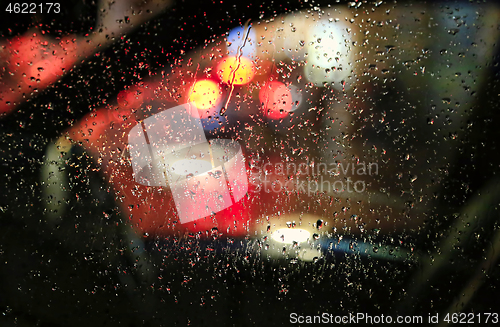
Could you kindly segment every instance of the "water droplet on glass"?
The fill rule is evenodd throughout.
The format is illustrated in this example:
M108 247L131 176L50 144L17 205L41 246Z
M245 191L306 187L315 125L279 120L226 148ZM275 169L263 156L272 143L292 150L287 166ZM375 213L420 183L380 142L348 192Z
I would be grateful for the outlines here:
M316 225L316 227L318 230L322 228L323 226L323 220L319 219L318 218Z
M208 175L216 179L219 179L222 175L223 174L222 171L218 170L214 172L209 172Z

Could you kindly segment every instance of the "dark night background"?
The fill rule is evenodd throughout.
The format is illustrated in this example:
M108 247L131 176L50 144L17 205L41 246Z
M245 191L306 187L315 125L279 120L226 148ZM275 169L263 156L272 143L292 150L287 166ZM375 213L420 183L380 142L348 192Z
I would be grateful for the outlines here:
M254 20L310 5L304 2L267 1L262 4L239 1L177 1L171 8L128 35L128 43L119 40L96 56L91 57L56 83L0 119L0 182L3 186L0 197L0 326L110 326L235 325L288 325L288 313L295 312L306 314L359 312L392 314L396 312L426 315L447 309L474 272L493 232L498 228L498 208L500 195L481 205L481 214L490 215L489 225L477 227L484 230L483 237L470 245L456 261L451 263L410 302L412 307L397 307L405 298L413 272L421 267L412 264L367 260L351 257L324 259L317 263L302 263L293 267L289 263L260 261L250 250L246 240L237 241L241 250L208 252L204 243L182 240L189 249L166 242L148 241L148 257L123 256L129 247L123 237L124 223L100 173L92 170L93 164L77 146L72 151L71 162L79 163L71 168L72 192L80 195L80 200L71 200L68 225L79 224L78 232L69 233L61 225L58 231L50 230L44 223L38 174L47 144L85 114L102 105L104 99L115 99L118 92L166 66L174 59L202 44L205 39L220 35L250 18ZM449 194L440 194L441 205L433 214L442 218L427 224L425 230L406 236L422 251L432 251L451 223L450 217L490 181L498 178L500 164L499 147L500 138L499 81L499 53L491 64L488 78L477 96L477 110L471 119L474 123L460 147L458 163L450 169L446 185ZM4 14L0 24L0 34L4 39L24 32L36 21L47 26L46 31L52 35L71 33L86 34L95 23L97 6L89 1L80 0L62 15L29 16ZM492 300L500 295L500 268L497 261L465 311L491 312L497 309ZM190 266L190 260L197 255L203 257L196 266ZM135 68L140 61L149 63L149 70ZM155 276L151 281L143 267L151 267ZM80 83L92 77L91 84ZM50 102L53 110L46 110Z

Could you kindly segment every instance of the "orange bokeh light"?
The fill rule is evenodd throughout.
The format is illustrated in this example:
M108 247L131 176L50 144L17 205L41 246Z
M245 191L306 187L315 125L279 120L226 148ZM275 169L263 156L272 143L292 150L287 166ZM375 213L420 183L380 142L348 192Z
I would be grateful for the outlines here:
M196 82L190 89L188 94L188 101L193 102L197 109L201 111L215 108L219 103L221 99L221 92L218 83L208 79L204 79Z
M265 84L261 89L259 93L259 99L261 104L263 104L262 109L264 110L264 114L269 118L274 119L280 119L286 117L292 108L292 96L290 90L283 83L276 81L272 81Z
M224 59L218 64L217 69L217 75L223 83L238 85L243 85L249 83L253 78L255 74L255 66L252 60L242 56L238 59L236 56L231 56Z

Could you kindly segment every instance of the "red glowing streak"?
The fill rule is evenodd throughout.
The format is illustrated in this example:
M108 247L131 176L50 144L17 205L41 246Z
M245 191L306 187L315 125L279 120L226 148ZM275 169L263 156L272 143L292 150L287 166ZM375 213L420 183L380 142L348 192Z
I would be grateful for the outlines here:
M138 89L134 88L135 89L120 91L117 96L117 101L119 106L123 108L137 108L143 103L144 99L142 92Z
M24 36L16 37L9 41L2 59L6 62L7 73L2 74L0 78L4 80L0 85L0 113L6 113L14 109L16 105L35 94L35 88L39 91L58 80L64 73L71 69L79 56L85 54L83 47L80 53L77 53L77 43L70 37L66 37L56 43L51 42L35 33L31 33L27 32Z

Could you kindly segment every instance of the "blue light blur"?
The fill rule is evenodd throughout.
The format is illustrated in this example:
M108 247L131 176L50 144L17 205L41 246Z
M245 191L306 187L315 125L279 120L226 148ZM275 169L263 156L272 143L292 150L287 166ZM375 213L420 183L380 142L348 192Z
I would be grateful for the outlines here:
M253 29L248 30L241 26L235 28L230 31L227 40L227 49L230 55L234 56L238 54L238 48L242 48L240 49L240 53L247 58L254 59L256 54L256 48L257 40L255 32ZM245 43L245 37L248 32L248 37Z

